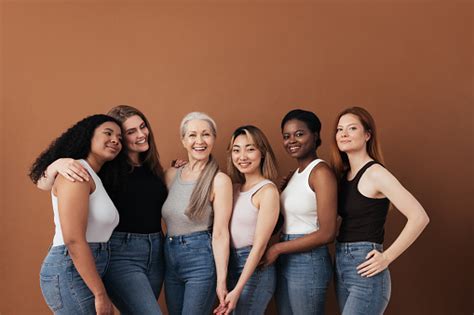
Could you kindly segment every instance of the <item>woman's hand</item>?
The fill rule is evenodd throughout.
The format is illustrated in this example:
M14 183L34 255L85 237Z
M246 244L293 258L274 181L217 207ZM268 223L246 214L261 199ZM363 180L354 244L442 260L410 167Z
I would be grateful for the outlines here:
M279 243L276 243L268 248L265 253L260 263L263 267L265 267L272 264L276 261L280 254L277 248L277 247Z
M95 307L97 315L113 315L114 313L113 305L110 300L106 294L102 294L104 295L99 295L95 297Z
M225 302L226 295L228 294L227 288L226 286L218 285L216 289L216 293L219 300L219 305L214 312L219 309L224 308L226 307ZM218 312L217 314L219 314Z
M240 292L238 292L234 289L226 295L225 302L226 308L224 313L221 313L226 315L231 313L235 308L237 304L238 300L240 296Z
M374 249L368 253L366 257L366 261L358 266L357 265L358 274L364 277L371 277L381 272L386 269L391 262L389 258L387 257L385 253L381 253Z
M88 172L82 165L81 163L71 158L63 158L57 160L51 164L48 168L50 167L65 178L72 182L78 181L82 182L83 181L89 181L90 177Z

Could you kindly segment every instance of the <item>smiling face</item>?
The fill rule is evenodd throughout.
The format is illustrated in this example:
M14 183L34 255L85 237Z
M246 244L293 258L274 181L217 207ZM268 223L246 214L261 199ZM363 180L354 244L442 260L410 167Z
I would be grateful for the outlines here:
M185 149L187 150L189 159L200 160L204 160L208 159L212 151L215 140L215 136L210 125L207 121L195 119L187 122L184 127L184 134L182 138L182 143Z
M124 121L122 125L124 132L124 144L127 148L129 154L135 155L139 153L145 152L149 150L149 131L148 127L143 119L139 115L135 115L128 118Z
M370 137L370 133L365 130L360 120L356 115L352 114L346 114L341 116L339 120L336 132L336 142L338 147L341 152L349 153L362 150L366 150L366 144Z
M256 172L261 173L260 169L262 158L262 154L255 144L252 138L246 134L242 134L236 137L232 145L232 162L239 172L243 174L252 174Z
M304 158L315 153L316 149L316 140L318 136L310 130L307 126L305 122L296 119L292 119L287 121L283 127L282 133L283 139L283 143L284 147L289 155L294 158L299 159Z
M98 161L103 163L112 160L117 156L120 151L122 147L121 141L122 137L120 126L113 122L105 122L97 127L94 132L93 138L91 140L91 150L89 154L95 157L93 158Z

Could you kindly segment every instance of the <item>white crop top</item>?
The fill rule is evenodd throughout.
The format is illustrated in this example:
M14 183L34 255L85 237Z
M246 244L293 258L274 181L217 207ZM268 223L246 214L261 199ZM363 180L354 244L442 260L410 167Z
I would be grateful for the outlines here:
M84 160L79 160L80 163L86 168L95 184L95 190L89 196L89 208L86 235L86 239L88 243L101 242L107 242L119 221L119 215L117 210L107 193L100 179L89 164ZM53 246L64 245L63 235L59 218L58 205L58 199L51 191L55 228L55 234L53 240Z
M283 234L308 234L318 230L319 226L317 212L317 202L315 193L309 185L309 177L314 167L324 161L320 159L316 159L309 164L303 171L296 170L281 194L281 201L282 213L284 217Z

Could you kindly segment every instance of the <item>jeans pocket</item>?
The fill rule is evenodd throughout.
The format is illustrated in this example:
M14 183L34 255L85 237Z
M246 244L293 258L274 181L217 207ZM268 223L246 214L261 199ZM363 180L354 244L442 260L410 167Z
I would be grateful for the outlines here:
M184 244L189 249L198 251L202 252L205 251L209 251L212 249L211 244L211 240L210 238L205 238L207 239L186 240Z
M50 309L54 312L62 308L63 306L62 299L60 294L59 279L59 275L54 275L50 276L44 275L40 275L40 285L43 296L46 302Z

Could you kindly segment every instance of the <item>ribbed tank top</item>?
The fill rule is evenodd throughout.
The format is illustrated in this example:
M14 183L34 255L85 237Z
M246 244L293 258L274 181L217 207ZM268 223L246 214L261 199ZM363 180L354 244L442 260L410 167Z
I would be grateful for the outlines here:
M358 189L358 185L361 177L369 167L375 164L381 164L375 161L370 161L361 168L353 179L349 181L345 176L340 183L340 189L338 197L338 213L342 218L342 222L337 240L340 242L356 242L367 241L382 244L384 239L384 226L390 202L387 198L370 198L361 194Z
M191 220L185 213L189 203L191 195L198 181L187 182L182 180L181 177L183 166L177 170L177 171L174 179L170 186L167 198L162 208L162 216L166 224L167 230L167 234L170 236L184 235L199 231L203 231L211 229L213 222L213 211L210 201L209 201L202 218Z
M86 234L86 239L88 243L101 242L107 242L116 226L119 224L119 213L107 193L100 179L89 164L84 160L79 160L80 163L86 168L95 184L95 190L89 195L88 218ZM51 191L55 228L55 234L53 240L53 246L64 245L64 241L59 217L58 204L58 199Z
M241 185L234 185L233 204L233 211L230 223L231 246L236 249L252 245L253 243L256 228L258 213L258 209L252 204L252 197L264 186L268 184L275 185L269 180L265 179L255 185L247 191L243 192L240 191Z
M311 188L308 181L312 170L320 163L325 161L320 159L316 159L309 164L305 169L301 171L297 169L289 181L286 187L281 194L281 199L282 213L284 217L283 233L288 234L308 234L318 230L319 226L317 211L317 201L315 192Z

